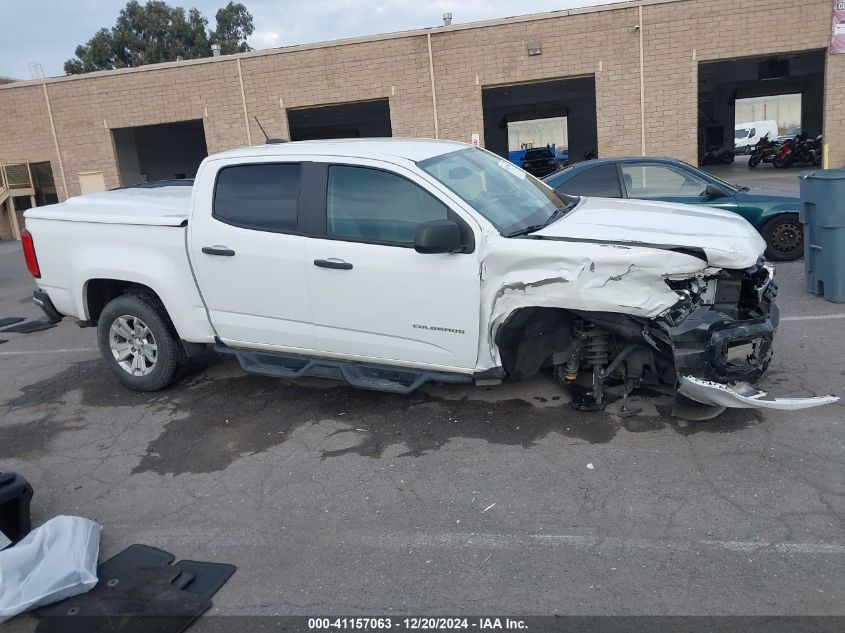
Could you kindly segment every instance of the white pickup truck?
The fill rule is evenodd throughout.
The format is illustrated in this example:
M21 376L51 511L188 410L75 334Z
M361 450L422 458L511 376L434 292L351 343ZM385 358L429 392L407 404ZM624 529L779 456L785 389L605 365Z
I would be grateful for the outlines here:
M833 397L775 400L751 386L767 368L778 318L772 269L760 259L766 245L753 227L737 214L688 206L625 200L559 197L549 187L496 155L465 144L435 140L365 139L268 144L225 152L205 158L194 181L154 183L73 198L64 203L27 210L23 252L38 283L34 299L52 320L71 315L84 325L96 325L102 357L124 386L155 391L170 384L191 356L208 347L237 358L245 371L280 377L320 376L345 380L357 387L407 393L430 381L493 384L549 370L570 386L575 407L593 410L641 385L671 390L710 406L802 408L834 401Z

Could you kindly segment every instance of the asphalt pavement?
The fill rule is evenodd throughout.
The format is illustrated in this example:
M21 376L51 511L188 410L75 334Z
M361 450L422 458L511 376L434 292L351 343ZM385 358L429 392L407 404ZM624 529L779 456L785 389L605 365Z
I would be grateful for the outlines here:
M33 334L0 334L0 410L0 470L21 472L34 485L33 518L35 526L60 513L87 517L103 525L101 557L111 556L134 542L154 545L183 558L234 563L239 570L215 597L211 614L285 615L476 614L845 615L845 429L842 403L801 412L733 410L712 421L678 424L664 398L641 394L631 404L643 410L635 417L572 411L565 392L548 376L495 388L433 387L407 397L363 391L328 381L290 382L246 375L231 361L216 362L161 393L143 394L122 389L98 357L94 332L66 320L53 329ZM845 307L805 293L801 261L777 265L782 316L774 360L761 385L777 397L840 393L845 382ZM0 244L0 317L39 317L29 297L33 286L16 245ZM30 618L18 618L15 627L34 627Z
M799 175L805 171L814 169L808 166L777 169L770 164L762 163L753 169L748 167L749 155L737 155L733 163L726 165L708 165L701 168L718 177L731 183L756 188L795 192L799 192Z

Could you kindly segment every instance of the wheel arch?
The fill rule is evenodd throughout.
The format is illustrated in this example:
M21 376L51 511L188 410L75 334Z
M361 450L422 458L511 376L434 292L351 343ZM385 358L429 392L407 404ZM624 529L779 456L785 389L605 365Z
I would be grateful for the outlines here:
M513 310L497 330L495 340L503 368L510 379L521 380L534 374L547 365L554 355L567 349L571 341L571 324L576 315L568 309L551 307L527 306Z
M110 278L93 278L87 280L83 286L83 305L86 319L89 324L96 324L103 310L109 302L120 296L130 294L147 296L160 306L164 315L170 323L176 329L165 304L158 293L150 286L134 281Z

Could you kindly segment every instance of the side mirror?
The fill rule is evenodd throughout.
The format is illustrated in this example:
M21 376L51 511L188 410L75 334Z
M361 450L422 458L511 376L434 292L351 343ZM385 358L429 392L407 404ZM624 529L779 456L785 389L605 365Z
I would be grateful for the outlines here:
M703 197L710 200L715 199L726 197L728 195L720 188L712 184L708 184L705 189L703 193Z
M414 247L417 252L425 254L450 253L461 250L463 245L458 224L451 220L442 219L427 222L418 226L415 236Z

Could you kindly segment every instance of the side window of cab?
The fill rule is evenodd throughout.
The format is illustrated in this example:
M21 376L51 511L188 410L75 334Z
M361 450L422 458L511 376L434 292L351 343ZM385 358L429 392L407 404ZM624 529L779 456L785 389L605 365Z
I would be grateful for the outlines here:
M283 233L296 232L298 225L298 213L301 167L300 163L261 163L228 166L219 171L216 181L212 214L215 219L234 226L252 230Z
M418 225L434 220L452 219L448 207L423 188L401 176L384 170L365 167L341 165L329 165L328 170L326 208L326 232L328 236L355 241L363 241L402 246L413 246Z

